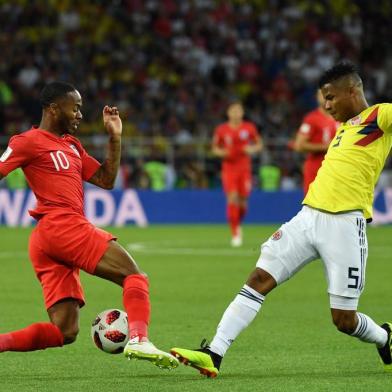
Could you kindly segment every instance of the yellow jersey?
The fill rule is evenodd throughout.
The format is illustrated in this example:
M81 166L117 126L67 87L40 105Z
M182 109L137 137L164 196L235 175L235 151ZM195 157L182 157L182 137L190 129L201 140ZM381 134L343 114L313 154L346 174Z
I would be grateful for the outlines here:
M361 209L366 219L371 219L375 185L384 166L392 145L392 103L380 103L367 108L355 117L340 125L337 130L335 138L331 141L326 155L314 181L310 186L303 203L311 207L333 213L337 213Z

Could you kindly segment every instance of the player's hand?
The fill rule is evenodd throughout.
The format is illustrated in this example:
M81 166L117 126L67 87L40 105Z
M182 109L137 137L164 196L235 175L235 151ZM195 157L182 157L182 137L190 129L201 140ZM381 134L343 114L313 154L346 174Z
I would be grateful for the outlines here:
M104 125L106 129L111 136L121 136L122 132L122 122L117 107L109 107L111 106L106 105L103 110L103 119Z
M226 149L220 147L214 146L212 150L213 154L220 158L225 158L229 156L229 151Z
M250 156L255 154L256 150L255 152L254 146L250 145L245 145L243 149L243 150L246 154Z

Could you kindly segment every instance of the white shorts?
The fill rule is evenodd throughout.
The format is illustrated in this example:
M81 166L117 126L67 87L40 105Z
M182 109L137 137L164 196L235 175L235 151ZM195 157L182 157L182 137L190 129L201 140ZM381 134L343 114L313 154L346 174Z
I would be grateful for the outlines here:
M330 214L304 206L300 212L287 223L281 226L261 247L261 254L256 266L270 273L278 284L287 280L303 267L313 260L321 258L323 263L328 286L328 292L330 294L331 308L344 309L356 310L360 295L364 288L366 263L368 251L366 232L366 221L361 212L356 211L339 214Z

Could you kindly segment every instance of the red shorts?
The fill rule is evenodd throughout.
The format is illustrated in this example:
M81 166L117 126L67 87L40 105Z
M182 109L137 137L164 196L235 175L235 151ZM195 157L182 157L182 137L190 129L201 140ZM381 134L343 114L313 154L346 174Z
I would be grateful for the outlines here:
M248 197L251 191L252 187L252 178L251 173L247 170L242 171L223 171L221 175L222 179L222 183L225 194L236 192L240 196L244 197Z
M109 246L109 241L116 239L113 235L92 225L84 216L74 213L54 213L43 216L30 236L29 253L35 272L42 286L45 303L47 309L59 301L66 298L76 298L82 307L85 303L83 291L80 281L79 268L93 275L97 265Z

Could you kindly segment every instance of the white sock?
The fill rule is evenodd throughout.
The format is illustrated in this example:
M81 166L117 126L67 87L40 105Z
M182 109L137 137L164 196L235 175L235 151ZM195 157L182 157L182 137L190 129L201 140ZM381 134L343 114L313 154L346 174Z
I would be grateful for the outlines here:
M373 321L370 317L362 313L357 312L358 324L355 331L350 335L356 337L362 341L371 343L375 343L379 348L384 346L387 342L388 336L387 332Z
M240 333L244 329L252 322L260 309L265 297L247 285L244 285L239 293L227 308L218 326L216 334L210 345L210 350L223 357L230 346L235 339Z

